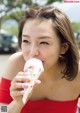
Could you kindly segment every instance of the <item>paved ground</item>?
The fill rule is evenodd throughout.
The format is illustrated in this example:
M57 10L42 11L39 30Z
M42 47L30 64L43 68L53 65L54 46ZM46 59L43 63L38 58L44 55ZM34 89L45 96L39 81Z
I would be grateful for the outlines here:
M6 63L6 62L10 56L11 55L6 54L4 55L0 54L0 78L2 75L2 73L4 69L4 67Z

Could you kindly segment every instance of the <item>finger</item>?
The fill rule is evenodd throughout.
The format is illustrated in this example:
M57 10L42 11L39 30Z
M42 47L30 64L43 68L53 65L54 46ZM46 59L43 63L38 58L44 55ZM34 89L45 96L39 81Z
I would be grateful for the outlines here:
M29 75L25 76L21 76L17 75L11 83L12 84L15 82L30 82L31 80L31 76Z
M11 91L10 94L12 97L16 97L20 96L24 94L24 90L20 91Z
M22 76L24 73L23 72L19 72L16 76ZM15 82L16 81L16 77L14 77L11 83L11 84Z
M12 87L11 85L10 90L15 90L20 89L24 88L22 89L26 88L26 90L29 86L29 83L14 83L16 84L12 84Z
M41 82L40 80L36 80L35 84L34 85L35 88L37 86L42 83Z
M17 76L15 77L15 81L22 82L30 82L31 80L31 76L29 75L25 76Z

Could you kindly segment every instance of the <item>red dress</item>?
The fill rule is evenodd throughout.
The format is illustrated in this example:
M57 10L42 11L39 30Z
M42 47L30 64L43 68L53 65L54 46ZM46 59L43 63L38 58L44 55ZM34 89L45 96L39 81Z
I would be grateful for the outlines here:
M20 113L76 113L77 107L78 97L77 99L69 101L62 101L48 100L32 100L34 101L31 100L30 99L22 109ZM10 95L10 91L9 90L11 81L4 78L2 78L0 88L0 102L9 104L12 100L11 96Z

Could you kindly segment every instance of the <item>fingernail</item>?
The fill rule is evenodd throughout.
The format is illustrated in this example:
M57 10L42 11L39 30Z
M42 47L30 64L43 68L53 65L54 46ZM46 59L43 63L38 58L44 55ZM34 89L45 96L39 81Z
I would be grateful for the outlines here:
M36 80L38 81L36 82L40 84L42 82L40 80Z
M37 80L34 86L36 87L37 86L42 82L39 80Z
M22 96L24 94L24 90L22 90L21 92Z

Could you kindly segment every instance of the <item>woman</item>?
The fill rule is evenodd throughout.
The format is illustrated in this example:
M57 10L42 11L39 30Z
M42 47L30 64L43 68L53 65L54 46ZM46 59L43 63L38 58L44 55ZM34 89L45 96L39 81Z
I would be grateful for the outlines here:
M1 100L0 98L1 103L5 103L8 104L8 113L40 113L44 112L49 113L60 113L58 112L65 113L76 113L77 105L78 100L80 92L80 77L79 62L79 58L77 45L75 39L70 21L64 13L55 7L48 6L44 6L44 7L33 8L29 8L25 11L25 15L21 22L20 21L19 29L19 33L18 37L19 43L19 47L21 48L21 52L16 53L11 56L9 60L5 72L4 70L4 75L2 79L1 86ZM43 62L44 70L39 79L39 80L36 81L35 86L30 94L27 98L25 106L24 103L23 105L22 99L24 92L24 87L29 88L27 84L31 81L30 76L31 75L26 75L23 70L26 61L31 58L35 58L39 59ZM10 91L9 93L9 89L10 87ZM23 83L26 82L26 84ZM4 88L4 93L3 91Z

